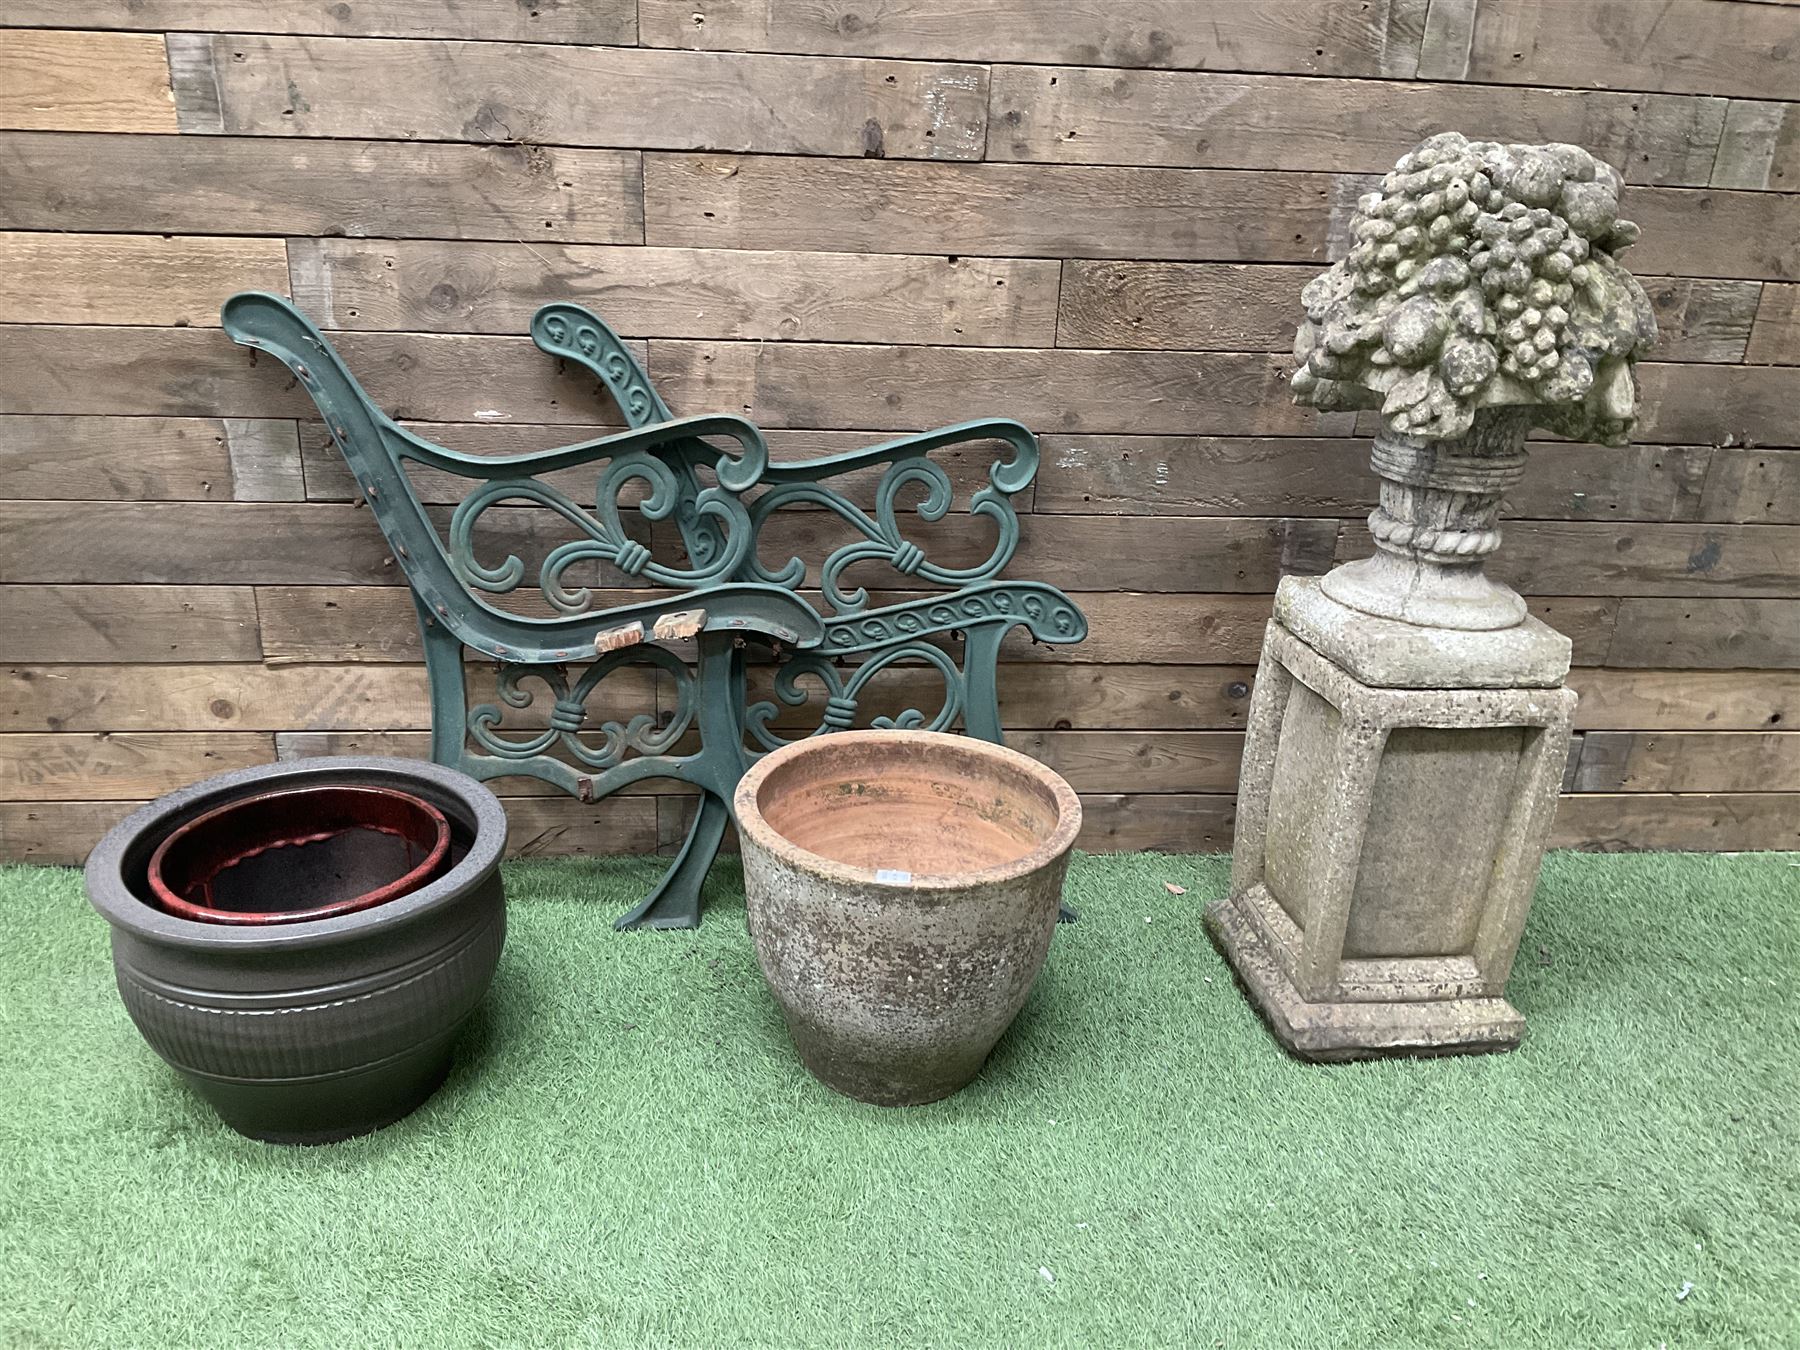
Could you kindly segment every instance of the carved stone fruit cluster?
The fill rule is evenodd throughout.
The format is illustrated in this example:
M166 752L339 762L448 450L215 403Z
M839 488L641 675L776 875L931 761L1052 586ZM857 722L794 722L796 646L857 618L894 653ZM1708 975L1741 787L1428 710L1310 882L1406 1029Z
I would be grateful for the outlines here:
M1620 177L1577 145L1528 146L1469 141L1458 133L1442 133L1402 158L1376 191L1361 198L1349 230L1353 241L1348 256L1306 285L1302 297L1307 315L1295 344L1300 366L1291 381L1298 400L1327 410L1377 406L1391 432L1419 439L1452 439L1467 434L1478 407L1533 405L1533 421L1576 439L1623 443L1635 417L1637 396L1630 363L1656 340L1656 326L1645 292L1613 256L1638 238L1638 226L1617 217Z

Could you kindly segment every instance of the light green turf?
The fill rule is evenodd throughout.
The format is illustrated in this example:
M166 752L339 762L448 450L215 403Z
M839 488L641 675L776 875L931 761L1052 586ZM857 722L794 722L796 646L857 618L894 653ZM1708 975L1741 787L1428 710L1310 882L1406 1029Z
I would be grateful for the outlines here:
M373 1137L308 1151L253 1144L224 1131L140 1042L112 991L103 923L85 907L75 871L0 868L0 1343L249 1346L542 1344L1511 1346L1800 1345L1800 869L1791 855L1552 858L1512 987L1530 1022L1525 1048L1510 1056L1320 1068L1289 1062L1266 1035L1203 934L1198 909L1225 886L1224 860L1144 856L1078 859L1069 890L1084 919L1060 930L1034 998L976 1086L937 1106L888 1112L834 1097L803 1074L757 974L728 867L702 932L615 934L608 922L653 879L652 862L532 862L509 867L512 931L494 992L448 1087L415 1117Z

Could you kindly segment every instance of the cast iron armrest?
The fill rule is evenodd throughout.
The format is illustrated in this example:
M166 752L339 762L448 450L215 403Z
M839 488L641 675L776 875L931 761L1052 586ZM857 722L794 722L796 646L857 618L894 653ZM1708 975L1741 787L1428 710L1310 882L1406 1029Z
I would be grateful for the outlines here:
M743 452L736 457L719 453L714 465L720 486L733 493L745 491L762 480L769 454L760 429L735 414L706 414L669 421L551 449L507 455L470 455L440 446L390 422L388 427L401 443L398 454L436 469L465 477L490 480L538 476L604 459L624 460L629 456L651 453L705 436L725 436L737 442Z
M991 485L1008 496L1021 490L1031 482L1039 464L1039 448L1035 436L1019 422L1001 417L966 422L898 438L854 451L795 462L770 464L761 481L770 485L814 482L877 464L923 458L936 448L980 440L1002 440L1015 451L1013 459L996 461L988 473Z
M764 636L798 648L817 648L823 637L823 622L812 607L784 588L751 583L725 583L669 596L556 619L535 619L502 612L459 585L451 592L435 584L435 574L420 569L411 575L422 619L443 625L470 649L510 664L541 665L588 659L636 643L722 632Z

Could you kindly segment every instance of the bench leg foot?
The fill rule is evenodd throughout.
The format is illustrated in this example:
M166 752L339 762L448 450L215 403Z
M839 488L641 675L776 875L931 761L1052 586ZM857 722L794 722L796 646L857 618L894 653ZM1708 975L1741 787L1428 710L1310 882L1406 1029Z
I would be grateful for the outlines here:
M709 792L703 798L688 836L672 865L657 886L641 904L615 922L615 929L692 929L701 925L701 886L718 852L729 816L725 803Z

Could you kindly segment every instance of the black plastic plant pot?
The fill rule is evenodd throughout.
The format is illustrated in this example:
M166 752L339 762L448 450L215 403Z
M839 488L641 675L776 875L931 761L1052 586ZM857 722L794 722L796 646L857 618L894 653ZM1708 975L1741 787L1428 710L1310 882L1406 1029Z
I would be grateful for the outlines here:
M491 791L464 774L431 763L376 757L299 760L220 775L159 799L124 819L93 850L85 869L89 900L111 926L115 975L127 1011L149 1044L239 1133L276 1143L319 1144L368 1132L399 1120L427 1099L448 1073L458 1032L488 988L505 940L505 908L499 865L506 834L505 814ZM246 924L185 917L164 908L150 882L151 861L170 840L202 836L197 823L226 821L234 804L302 791L321 801L343 789L370 788L413 798L448 825L446 853L434 878L395 893L393 866L420 853L412 839L381 865L370 863L369 840L342 842L343 830L330 829L340 865L369 869L352 875L331 875L331 849L301 860L303 844L287 877L272 863L236 879L231 905L280 920ZM346 911L331 903L386 889L388 896ZM202 848L195 852L200 875L217 855ZM320 832L294 828L286 836L316 842ZM260 900L252 883L259 869L270 895ZM260 853L238 852L261 859L281 858L285 845ZM326 917L307 917L304 911L328 907Z

